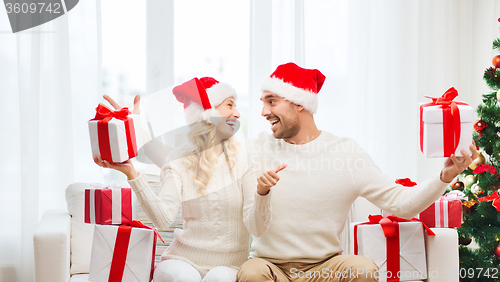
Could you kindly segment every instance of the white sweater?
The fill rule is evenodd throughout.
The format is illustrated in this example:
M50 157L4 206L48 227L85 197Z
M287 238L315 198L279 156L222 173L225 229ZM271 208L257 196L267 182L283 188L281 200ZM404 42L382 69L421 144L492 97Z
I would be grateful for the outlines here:
M281 179L276 186L271 189L273 193L271 204L273 212L270 226L262 236L253 240L252 245L251 257L260 257L276 263L287 262L318 262L343 251L338 238L343 229L351 206L355 199L360 196L364 197L380 208L404 218L411 218L434 202L446 189L447 183L442 182L438 175L414 187L409 188L399 185L382 173L365 151L350 138L341 138L323 131L319 137L308 143L300 145L290 144L269 134L263 133L253 141L252 160L260 165L260 170L265 171L284 163L289 166L279 173Z
M179 205L182 206L183 229L175 229L173 242L162 255L162 259L178 259L190 263L204 275L212 268L216 266L226 266L238 268L248 259L248 253L250 242L250 235L248 230L257 237L264 233L270 221L270 199L271 195L261 196L256 193L257 181L256 171L249 164L248 156L244 146L240 145L237 154L234 158L235 167L232 169L236 184L232 179L224 154L218 157L218 163L213 168L213 174L207 186L207 194L201 197L197 191L198 187L192 181L192 171L188 169L186 164L177 151L169 155L168 161L161 171L161 190L158 197L148 185L145 176L141 174L138 178L128 181L137 196L142 208L153 223L160 229L168 228L175 219Z

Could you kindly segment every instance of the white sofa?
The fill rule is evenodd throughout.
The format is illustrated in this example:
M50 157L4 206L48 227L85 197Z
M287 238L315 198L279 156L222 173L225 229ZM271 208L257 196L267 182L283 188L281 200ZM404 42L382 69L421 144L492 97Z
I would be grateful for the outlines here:
M49 210L43 216L34 234L35 282L73 282L88 281L88 273L93 232L93 225L83 223L83 215L84 189L89 185L84 183L76 183L69 186L66 191L66 198L68 206L68 210ZM432 282L458 282L459 261L458 254L458 237L455 229L433 228L437 236L428 238L426 243L427 253L427 265L431 275L427 281ZM354 203L351 213L350 221L366 221L368 214L376 214L380 211L365 199L361 198ZM157 247L157 257L161 254L165 246ZM137 218L137 209L134 209L134 218ZM450 272L449 278L445 277L446 272ZM165 238L163 232L162 236L168 242L170 238ZM439 275L436 278L436 271ZM344 243L346 238L342 238Z

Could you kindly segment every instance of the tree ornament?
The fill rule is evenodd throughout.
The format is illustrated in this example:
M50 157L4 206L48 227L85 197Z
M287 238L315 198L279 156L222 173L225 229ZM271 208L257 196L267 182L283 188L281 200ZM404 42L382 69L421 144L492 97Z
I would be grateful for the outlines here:
M494 252L495 256L500 259L500 245L499 245L495 248Z
M466 238L460 237L459 240L459 244L461 245L465 245L465 246L469 245L472 241L471 237Z
M484 155L480 152L477 152L478 156L469 166L469 168L474 171L479 164L484 164L486 160L485 159Z
M476 183L474 183L473 185L472 183L471 189L470 187L472 193L476 195L481 193L482 191L481 187Z
M472 175L467 175L464 179L464 183L466 187L471 187L472 184L476 182L476 180L475 176L471 174Z
M477 209L475 205L474 205L470 207L464 206L463 207L463 212L469 215L474 214L472 213L476 212L476 208Z
M495 56L492 60L492 63L495 68L496 69L500 67L500 55Z
M497 96L496 96L498 101L500 101L500 88L497 92Z
M454 182L451 186L453 190L456 190L463 191L463 190L465 187L464 183L460 181L455 181L457 182Z
M487 127L487 125L483 120L479 120L475 122L474 127L475 130L480 133Z

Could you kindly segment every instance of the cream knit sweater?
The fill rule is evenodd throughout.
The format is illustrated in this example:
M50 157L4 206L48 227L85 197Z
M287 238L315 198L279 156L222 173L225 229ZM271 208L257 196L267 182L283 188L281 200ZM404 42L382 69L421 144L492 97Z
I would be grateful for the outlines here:
M446 189L447 183L442 182L437 175L415 187L408 188L395 184L395 180L384 175L364 150L351 139L338 137L323 131L318 138L306 144L295 145L276 139L272 135L263 133L253 141L252 158L259 166L259 170L266 171L283 163L288 164L287 168L280 172L280 181L272 189L273 194L271 204L273 212L271 224L263 236L253 239L251 257L260 257L277 263L284 262L318 262L343 251L338 238L344 227L351 205L358 196L364 197L382 209L404 218L411 218L434 202Z
M250 242L250 232L257 237L264 233L270 221L270 199L271 195L261 196L256 193L257 181L256 171L249 164L249 159L244 146L240 145L234 160L235 166L230 173L224 154L218 156L217 163L213 168L213 174L207 186L207 194L201 197L197 191L198 187L192 181L193 173L187 167L179 152L175 152L168 157L168 161L161 171L161 190L158 197L150 188L144 174L128 182L137 196L142 208L157 228L162 229L168 228L175 219L179 205L182 207L183 229L175 229L173 242L162 255L162 259L178 259L190 263L204 275L212 268L216 266L226 266L238 268L248 259L248 253Z

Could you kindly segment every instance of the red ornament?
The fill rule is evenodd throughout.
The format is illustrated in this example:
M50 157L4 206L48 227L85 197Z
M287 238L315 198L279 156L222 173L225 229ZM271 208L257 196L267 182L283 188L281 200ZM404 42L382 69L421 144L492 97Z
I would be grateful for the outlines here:
M500 55L498 55L496 56L492 59L493 66L495 67L495 69L500 67Z
M487 125L484 121L480 120L479 120L475 122L474 127L475 130L480 133L487 127Z
M496 247L494 251L495 256L500 259L500 245Z
M460 181L455 181L457 182L454 182L451 186L453 190L458 190L463 191L464 187L465 187L464 183Z

